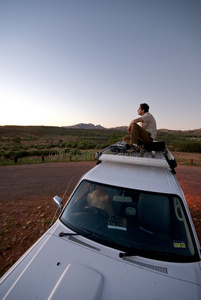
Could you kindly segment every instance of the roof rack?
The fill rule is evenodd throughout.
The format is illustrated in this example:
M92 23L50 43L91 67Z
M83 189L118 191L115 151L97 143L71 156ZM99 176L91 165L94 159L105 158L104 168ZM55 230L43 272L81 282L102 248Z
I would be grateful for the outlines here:
M178 166L175 159L167 147L166 147L164 142L159 142L155 141L151 143L144 144L144 150L138 152L132 149L128 149L128 145L124 141L120 141L105 148L97 152L96 157L97 161L98 160L97 164L103 161L131 164L165 168L170 168L173 174L175 174L175 168Z

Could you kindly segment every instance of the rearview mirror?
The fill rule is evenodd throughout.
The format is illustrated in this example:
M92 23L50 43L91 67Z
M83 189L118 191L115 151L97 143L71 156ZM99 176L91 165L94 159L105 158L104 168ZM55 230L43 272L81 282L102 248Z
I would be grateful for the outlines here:
M127 196L121 195L123 196L116 196L116 194L113 198L114 203L115 202L130 203L132 202L132 198Z

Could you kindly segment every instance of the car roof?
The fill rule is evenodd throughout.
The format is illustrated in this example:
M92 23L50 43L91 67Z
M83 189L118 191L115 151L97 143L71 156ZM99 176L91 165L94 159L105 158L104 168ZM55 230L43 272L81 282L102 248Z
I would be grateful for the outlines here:
M174 174L173 174L169 168L156 167L150 166L136 165L127 163L107 162L104 161L98 165L84 175L83 179L86 179L97 182L111 185L118 186L140 190L155 192L173 194L180 195L178 196L182 197L183 193Z

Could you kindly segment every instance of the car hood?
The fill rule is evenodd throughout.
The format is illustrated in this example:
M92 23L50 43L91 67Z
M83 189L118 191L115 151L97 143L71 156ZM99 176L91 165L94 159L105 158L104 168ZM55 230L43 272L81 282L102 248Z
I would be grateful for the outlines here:
M66 236L60 237L59 232L68 230L58 220L53 227L36 243L32 246L10 270L1 278L0 293L0 299L18 299L22 300L41 299L71 299L85 299L89 300L108 299L122 300L123 298L128 299L184 299L201 299L201 288L200 267L199 263L179 264L156 261L147 258L135 257L119 258L119 251L99 244L81 236Z

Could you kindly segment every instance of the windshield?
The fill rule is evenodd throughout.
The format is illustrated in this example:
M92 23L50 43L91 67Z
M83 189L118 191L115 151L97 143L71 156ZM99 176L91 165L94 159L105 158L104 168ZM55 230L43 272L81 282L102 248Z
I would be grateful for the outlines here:
M106 245L126 252L131 255L140 255L156 259L171 261L195 261L197 258L191 232L182 203L178 197L173 195L159 194L112 186L100 184L93 182L83 180L77 188L61 216L61 221L70 228L79 233L88 232L87 237Z

